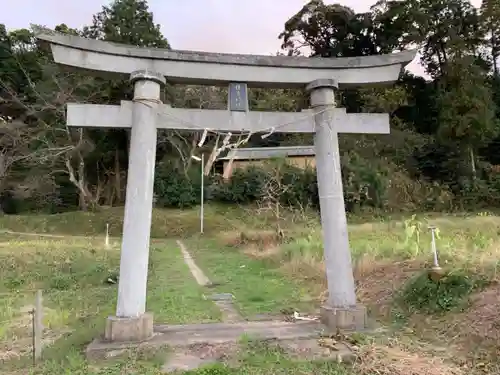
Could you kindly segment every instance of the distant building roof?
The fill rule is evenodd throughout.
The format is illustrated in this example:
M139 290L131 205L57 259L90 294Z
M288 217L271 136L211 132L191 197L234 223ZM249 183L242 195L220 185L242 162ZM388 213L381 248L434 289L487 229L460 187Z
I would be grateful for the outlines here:
M241 148L230 150L226 157L221 158L218 160L252 160L267 159L302 156L315 156L314 146L288 146L286 147L271 147L249 148Z

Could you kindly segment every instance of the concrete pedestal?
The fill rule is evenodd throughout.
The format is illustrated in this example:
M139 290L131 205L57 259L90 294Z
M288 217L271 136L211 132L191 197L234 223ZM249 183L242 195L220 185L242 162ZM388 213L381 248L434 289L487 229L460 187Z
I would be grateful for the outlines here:
M351 307L341 308L331 307L326 305L321 307L321 311L320 315L321 323L325 325L330 331L335 332L339 330L342 331L364 331L367 327L367 315L366 308L362 305L358 305Z
M151 338L153 335L153 318L152 314L146 313L140 316L123 318L111 316L107 319L105 331L105 341L112 342L139 342Z

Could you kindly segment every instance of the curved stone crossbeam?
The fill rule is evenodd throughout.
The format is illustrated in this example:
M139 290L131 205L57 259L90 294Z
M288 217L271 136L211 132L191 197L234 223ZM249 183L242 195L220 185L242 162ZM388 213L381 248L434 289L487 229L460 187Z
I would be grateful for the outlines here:
M44 28L34 27L36 39L49 43L56 63L92 71L114 73L128 75L137 70L150 70L162 74L172 83L197 84L219 84L231 82L245 82L252 87L270 87L283 88L304 87L310 82L320 79L335 79L341 87L391 83L397 80L402 69L415 58L416 50L407 51L393 54L343 58L321 58L228 54L137 47L83 38L60 33Z

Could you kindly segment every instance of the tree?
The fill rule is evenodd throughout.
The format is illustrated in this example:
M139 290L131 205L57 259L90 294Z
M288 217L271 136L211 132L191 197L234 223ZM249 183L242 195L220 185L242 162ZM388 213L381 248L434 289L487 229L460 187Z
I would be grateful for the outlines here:
M172 105L176 107L204 109L227 109L227 89L221 87L188 85L186 86L176 87L175 90L170 90L169 94ZM176 159L169 161L178 166L180 158L182 169L187 177L188 170L190 169L193 160L192 156L197 152L198 144L201 139L202 134L200 131L172 130L161 130L158 135L160 145L165 148L165 154L167 158ZM202 144L206 145L212 143L215 136L211 133ZM208 148L203 148L201 152L209 152Z
M341 136L341 147L358 155L367 172L378 162L400 168L400 173L423 174L431 179L452 182L472 169L473 176L478 158L494 164L498 162L497 118L500 114L500 81L497 64L500 32L498 0L484 0L480 12L466 0L381 0L368 12L358 13L347 7L318 0L311 0L287 21L280 36L284 53L317 57L366 56L419 47L423 64L431 80L404 72L393 88L343 89L338 98L348 112L387 112L391 114L392 134L385 136ZM133 88L127 79L106 79L62 70L51 61L50 53L38 45L29 29L10 30L0 24L0 182L3 189L20 186L23 200L29 194L38 194L38 201L48 194L70 191L67 200L73 206L79 199L82 210L98 205L122 204L128 160L128 130L68 129L65 125L65 105L70 101L117 105L122 100L132 100ZM114 0L95 15L89 25L80 30L62 23L55 28L58 32L138 46L170 48L145 0ZM200 131L160 130L158 136L157 164L175 162L176 169L188 176L193 153L219 149L224 136L210 133L205 139L203 149L199 149ZM163 97L175 107L211 109L227 109L227 89L219 87L189 86L173 87L167 85ZM299 111L308 106L308 97L302 90L264 89L250 88L249 93L250 110ZM246 142L250 146L274 146L312 143L312 135L272 134L264 140L259 134L248 138L233 133L228 143ZM374 185L373 178L356 172L352 175L361 176L358 186ZM281 189L278 185L267 185L269 201L277 202L275 192ZM425 173L423 167L433 169L433 174Z
M311 51L311 56L334 57L349 57L370 55L391 52L395 46L392 38L380 38L381 34L378 31L371 13L356 13L350 8L337 4L326 5L322 0L311 0L297 13L285 23L285 30L278 36L283 41L282 48L289 51L291 55L299 53L305 47Z
M286 210L282 203L283 196L290 190L291 186L284 184L283 178L283 174L287 167L286 160L273 160L269 164L264 166L263 170L265 174L264 181L261 192L261 196L257 203L258 203L260 213L270 213L274 221L274 225L276 233L276 241L281 242L284 238L284 233L282 229L282 224Z
M398 85L388 88L373 88L361 89L360 92L361 99L363 103L362 107L365 112L384 113L389 113L391 116L391 124L397 128L402 129L406 128L406 123L396 115L395 116L397 110L402 107L408 105L409 97L408 93L403 85Z
M421 47L421 59L428 73L434 77L441 75L449 60L454 56L474 55L477 59L482 57L480 47L482 36L481 28L479 26L479 16L475 7L467 0L408 0L404 1L390 0L381 0L372 8L375 15L375 24L380 24L387 28L392 25L390 29L393 33L391 40L398 39L398 48L405 48L417 46Z
M498 76L499 73L498 68L498 59L500 52L500 1L496 0L482 0L480 18L482 29L485 35L487 48L490 50L491 58L491 62L493 67L494 75Z
M16 96L22 96L25 101L33 101L35 96L32 90L32 83L40 78L41 74L40 66L38 63L39 59L45 57L36 47L33 35L30 30L22 29L7 32L5 26L0 23L0 110L2 116L8 116L14 119L20 118L22 122L26 118L27 114L24 108L17 105L15 100L13 100L12 93L16 93Z
M102 11L93 16L93 25L84 28L83 33L85 37L113 42L145 47L170 48L169 43L160 31L160 25L154 23L153 13L149 11L149 7L146 0L114 0L110 6L103 6Z
M89 181L86 169L86 163L94 148L95 142L82 130L70 130L65 124L65 105L71 101L99 101L103 97L94 78L84 74L64 72L53 63L45 50L39 49L30 30L16 30L7 34L4 45L8 46L10 70L0 78L0 85L4 97L2 109L3 124L2 141L2 150L5 175L18 161L31 162L37 159L37 170L45 170L47 176L55 176L62 173L67 175L77 191L80 198L80 208L85 209L98 205L100 186L92 184L100 177L95 175ZM56 28L61 32L78 33L65 25L61 25Z
M395 111L395 115L399 118L412 129L421 134L435 134L438 127L438 117L439 109L436 102L437 92L437 84L433 81L428 81L424 78L405 71L400 78L398 85L404 86L407 96L408 105L403 105Z
M101 12L94 15L92 24L83 28L82 36L89 38L144 47L170 48L168 41L162 34L159 25L154 23L154 17L145 0L115 0L108 6L103 6ZM112 177L114 189L107 194L109 198L108 205L115 203L119 204L123 202L125 184L123 180L126 174L122 172L123 167L128 165L129 131L124 129L116 130L92 129L86 131L97 147L99 154L93 163L100 163L107 176ZM107 79L95 78L96 92L101 95L94 102L105 104L119 104L121 100L131 100L133 96L133 88L128 80ZM160 142L157 152L159 160L165 152L164 142Z
M496 108L493 101L492 91L488 84L485 71L475 64L471 57L456 58L450 62L440 83L440 90L438 98L438 107L440 107L438 136L443 143L456 142L463 150L468 151L472 176L476 176L476 151L497 135L499 130L499 123L495 115Z
M36 114L29 108L36 100L36 92L33 88L33 82L39 80L42 73L38 61L44 58L43 53L37 49L32 33L28 29L23 29L7 32L4 25L0 25L0 196L14 185L23 185L23 179L29 178L33 179L36 174L32 172L31 176L16 176L13 182L12 170L23 167L39 167L43 160L52 159L65 150L55 147L48 147L43 140L47 129L43 127L37 127Z
M6 188L6 181L9 176L11 168L18 162L29 157L29 146L30 142L29 131L26 124L9 118L0 118L0 193Z

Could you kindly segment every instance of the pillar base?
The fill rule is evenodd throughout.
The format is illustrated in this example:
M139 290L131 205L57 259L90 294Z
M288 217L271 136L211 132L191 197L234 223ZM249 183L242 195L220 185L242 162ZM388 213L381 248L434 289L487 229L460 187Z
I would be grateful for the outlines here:
M359 305L343 308L332 307L324 305L321 309L320 315L321 323L327 327L331 332L342 331L364 331L367 327L367 314L365 306Z
M112 316L107 319L105 330L104 339L109 342L128 342L143 341L152 337L153 335L153 318L152 314L146 313L138 317L124 318L116 317Z

